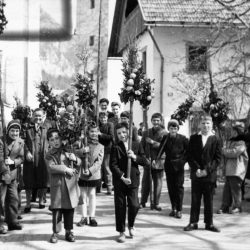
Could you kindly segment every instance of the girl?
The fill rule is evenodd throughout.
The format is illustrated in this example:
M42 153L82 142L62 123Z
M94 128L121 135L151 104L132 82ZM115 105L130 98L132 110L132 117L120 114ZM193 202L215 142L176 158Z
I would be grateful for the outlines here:
M91 226L98 226L96 219L95 221L96 203L96 189L101 179L101 165L103 160L104 152L104 146L98 142L98 134L100 134L99 128L95 125L91 124L93 125L88 126L87 131L88 147L83 147L78 151L78 155L82 158L82 167L81 167L79 180L78 182L83 203L81 206L81 212L82 218L76 225L81 227L88 224ZM89 206L89 213L87 211L87 201ZM85 157L87 157L87 165L86 167ZM88 214L89 214L89 222L88 219Z
M7 232L4 226L4 222L6 222L8 226L8 230L22 230L22 225L18 221L18 205L17 178L17 172L23 162L24 156L24 141L19 137L20 133L21 127L19 120L12 120L8 125L7 130L6 143L5 148L2 141L0 139L0 195L1 193L0 202L0 234L5 234ZM8 157L4 160L4 149L6 153L5 157ZM4 178L8 175L8 179Z

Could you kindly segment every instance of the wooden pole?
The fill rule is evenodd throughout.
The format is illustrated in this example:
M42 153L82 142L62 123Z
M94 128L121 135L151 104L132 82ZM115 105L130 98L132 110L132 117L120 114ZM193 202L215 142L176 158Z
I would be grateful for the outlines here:
M146 142L146 152L149 152L149 159L150 163L149 168L149 180L150 184L149 182L150 194L149 192L150 196L150 199L151 209L153 209L153 193L152 176L152 167L151 165L152 163L150 155L150 151L151 151L149 143ZM147 137L149 137L148 118L148 107L143 107L143 121L145 126L145 130L147 135Z
M131 150L132 146L132 135L133 129L132 131L133 127L133 106L134 100L130 100L130 112L129 127L129 131L128 146L128 150ZM128 158L127 171L127 178L129 178L130 180L131 168L131 158Z
M101 32L102 14L102 0L100 0L99 11L99 21L98 38L98 57L97 74L97 83L96 87L97 91L96 102L96 123L98 123L99 109L98 104L99 106L99 98L100 92L99 94L100 82L100 75L101 75L100 71L101 51Z
M84 114L85 118L84 121L85 119L84 124L84 148L88 146L87 133L87 125L88 121L87 116L87 110L88 109L84 108ZM85 153L85 157L84 161L85 159L84 166L84 171L87 171L88 169L88 153Z

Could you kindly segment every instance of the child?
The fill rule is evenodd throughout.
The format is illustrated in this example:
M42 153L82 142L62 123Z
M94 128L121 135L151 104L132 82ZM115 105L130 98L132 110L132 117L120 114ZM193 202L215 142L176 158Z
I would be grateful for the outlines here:
M88 127L87 131L88 143L88 147L84 147L78 151L78 155L82 158L83 163L80 171L79 182L78 182L80 189L81 195L83 202L81 206L81 212L82 218L76 225L81 227L88 224L88 222L90 226L98 226L96 219L95 221L96 201L96 188L101 180L101 167L103 159L104 153L104 146L99 143L98 140L99 128L93 124ZM87 201L89 204L89 223L87 216ZM85 158L86 154L88 158L87 163L86 167Z
M6 222L8 226L8 230L22 230L22 225L18 221L18 206L17 175L18 168L20 168L24 158L24 141L19 137L20 133L21 127L19 120L12 120L8 125L7 129L6 144L5 148L2 141L0 139L0 196L0 234L8 233L4 226L5 222ZM4 149L6 153L6 159L4 159ZM8 176L8 178L4 177Z
M74 208L78 205L79 199L79 190L77 182L77 171L76 167L81 165L81 160L72 153L66 153L62 145L62 141L58 130L54 128L50 128L47 133L47 138L49 142L51 149L46 155L46 160L49 172L50 178L51 206L52 211L52 215L53 233L50 239L50 243L57 243L58 239L57 234L60 230L61 221L62 219L62 214L64 217L65 239L70 242L74 242L75 238L72 231L73 227ZM72 160L74 164L74 168L70 167Z
M143 149L141 145L138 141L132 141L132 149L128 150L128 123L118 123L116 127L116 131L119 142L112 147L110 159L110 168L113 174L114 195L115 203L115 207L116 229L120 234L117 240L120 244L121 243L125 242L125 228L126 210L128 206L128 224L129 232L131 239L135 234L134 229L134 225L135 219L139 209L138 190L139 186L140 174L139 170L138 165L144 166L148 166ZM127 177L127 166L128 158L131 158L131 172L130 177Z

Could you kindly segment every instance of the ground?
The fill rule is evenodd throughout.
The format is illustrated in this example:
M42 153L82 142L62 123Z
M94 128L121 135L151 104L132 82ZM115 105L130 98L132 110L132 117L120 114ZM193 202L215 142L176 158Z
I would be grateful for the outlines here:
M138 250L153 249L188 249L192 250L196 249L231 250L231 249L244 250L250 249L250 202L243 201L243 213L236 215L214 215L214 224L221 229L221 233L215 233L204 230L203 215L203 209L201 215L199 226L200 229L196 231L184 232L183 227L187 225L189 221L190 203L190 181L187 176L185 179L185 190L183 214L182 219L173 218L168 216L170 209L170 203L167 191L165 177L164 182L161 203L163 210L160 212L147 208L140 210L136 222L136 235L134 239L127 238L125 243L117 243L115 238L119 235L115 230L114 203L113 196L107 196L104 191L97 197L97 219L99 226L95 228L87 226L80 228L74 225L74 231L76 238L76 242L72 243L64 241L64 232L61 233L57 244L51 244L49 240L52 231L51 218L51 213L48 209L47 204L46 208L42 210L37 208L37 203L33 203L33 207L31 213L23 215L22 222L24 226L23 231L12 231L5 235L0 235L0 250L25 250L32 249L36 250L59 249L79 250L86 249L90 250L107 249L111 250L124 249L134 249ZM214 213L218 209L220 205L223 183L218 183L214 201ZM75 214L75 222L80 221L80 214L78 208ZM24 207L24 201L22 205Z

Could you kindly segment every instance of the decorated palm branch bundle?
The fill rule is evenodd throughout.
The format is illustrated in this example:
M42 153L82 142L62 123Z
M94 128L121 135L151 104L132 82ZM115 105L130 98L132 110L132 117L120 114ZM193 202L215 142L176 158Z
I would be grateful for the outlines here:
M191 112L190 110L193 105L193 104L195 101L196 100L192 97L188 97L183 103L179 105L175 112L171 115L171 119L176 119L179 123L181 125L183 124L190 114Z
M133 105L134 101L138 101L145 111L147 113L147 109L155 95L153 85L154 81L147 78L143 70L143 65L139 58L138 53L138 49L136 45L133 44L128 47L127 55L123 60L123 66L122 70L124 77L123 84L123 88L121 88L121 92L119 94L121 102L126 104L126 103L130 102L129 138L128 145L128 149L130 150L132 146L132 135L133 113ZM127 172L127 178L130 178L131 164L131 160L129 157L128 161ZM143 116L146 117L148 116Z
M49 85L48 81L41 81L41 82L37 88L40 90L37 96L39 103L39 107L43 109L46 112L47 116L48 119L55 120L57 119L57 110L59 105L60 107L60 104L57 97L52 93L52 88L49 87Z
M88 124L92 123L94 119L92 112L93 101L96 97L96 94L94 89L93 86L94 81L92 80L86 75L77 74L76 77L75 82L73 85L76 89L76 95L77 99L75 101L77 102L79 110L78 111L78 115L83 118L81 123L81 127L83 131L84 143L85 148L87 145L87 135L86 135ZM86 152L85 159L85 163L84 165L86 169L88 165L88 159L87 154Z
M138 48L135 46L130 46L127 53L127 57L123 61L123 69L122 69L124 77L123 84L123 88L121 89L121 93L119 93L120 98L121 102L125 103L136 100L140 102L140 103L144 108L148 106L151 102L155 95L153 86L154 80L148 79L143 71L143 67L142 62L139 61L138 52Z

